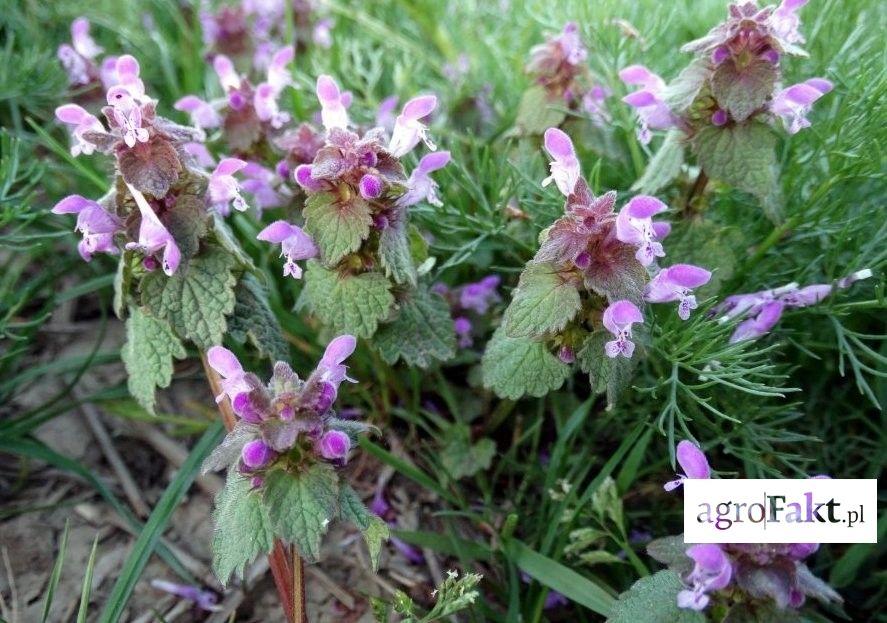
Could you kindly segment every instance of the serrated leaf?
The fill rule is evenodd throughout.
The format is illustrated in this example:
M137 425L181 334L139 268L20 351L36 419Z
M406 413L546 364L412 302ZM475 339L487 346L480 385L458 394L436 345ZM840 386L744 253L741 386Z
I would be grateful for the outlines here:
M711 70L707 59L697 59L689 64L679 73L677 77L668 84L663 93L663 100L671 111L677 115L681 115L690 108L705 86L711 74Z
M166 139L156 136L147 143L138 142L131 148L120 148L117 155L117 162L118 168L125 181L140 191L158 198L163 198L178 179L182 166L175 149Z
M168 387L171 381L173 372L173 358L184 359L187 354L183 345L167 323L144 312L141 308L133 306L129 310L129 317L126 322L127 340L121 351L121 357L127 371L129 393L150 413L154 414L155 394L155 387Z
M700 165L711 178L721 181L756 196L767 206L767 201L776 193L777 167L775 149L776 140L775 136L768 126L760 122L752 121L741 124L722 127L708 126L699 131L691 142Z
M386 318L394 302L394 298L390 291L390 283L382 274L373 272L356 275L342 275L335 271L324 268L317 261L311 260L307 264L304 280L303 301L320 321L336 333L348 333L360 337L368 338L375 333L379 322Z
M224 119L223 134L231 152L238 153L248 152L253 145L261 139L263 130L261 122L256 115L255 110L252 106L246 106L239 110L229 109Z
M606 355L604 344L613 337L604 330L598 330L586 339L585 343L577 354L577 360L582 370L588 373L592 389L596 393L606 393L608 410L614 406L622 392L630 385L636 363L638 357L637 350L632 358L619 357L611 358Z
M280 469L273 470L269 473L263 486L263 497L274 533L278 537L297 546L302 557L309 561L316 561L319 556L322 537L326 534L330 522L336 516L339 493L338 477L331 466L323 463L317 463L296 474Z
M627 245L621 245L603 261L599 262L595 259L585 273L584 278L584 285L589 289L604 297L610 302L626 299L638 306L643 306L643 289L649 278L647 271L636 259L634 249Z
M680 579L674 572L664 570L636 581L629 590L621 594L613 609L611 616L607 619L608 623L704 623L705 617L701 612L678 608L676 601L677 593L684 588Z
M559 273L554 265L549 263L528 264L521 275L518 285L513 294L513 298L504 315L503 324L509 337L532 337L561 331L580 309L581 304L579 292L574 282Z
M391 364L402 358L408 365L426 368L436 360L445 361L455 356L456 338L448 304L439 294L432 292L424 285L419 285L401 305L396 318L381 328L374 338L374 342L383 359Z
M215 508L213 515L215 527L213 538L213 569L222 585L226 585L233 572L242 577L246 566L260 554L271 552L274 536L272 532L268 513L263 502L261 492L252 489L250 478L240 475L235 469L229 473L225 487L216 495Z
M679 574L685 574L690 572L694 565L693 561L686 555L686 550L688 546L684 541L683 535L676 535L659 538L652 541L646 547L647 553L653 558L659 562L666 565L669 569Z
M242 450L246 443L261 436L261 432L257 427L242 420L238 420L231 431L224 437L222 441L205 460L201 467L201 473L205 474L212 471L227 469L233 465L240 459Z
M208 215L203 200L195 195L184 194L178 197L174 208L164 214L163 221L179 248L183 258L190 258L197 254L200 240L207 232Z
M468 476L472 476L478 472L489 468L496 451L496 446L492 439L484 438L472 443L470 429L466 424L455 424L447 431L446 442L441 451L441 463L453 479L457 480Z
M279 322L268 304L266 290L252 275L247 274L242 277L235 290L235 304L233 313L228 319L228 333L236 342L245 343L248 339L261 354L272 362L289 360L289 348L284 338Z
M411 224L407 228L410 251L413 262L416 266L421 265L429 259L429 255L428 242L417 227Z
M506 335L503 325L494 332L482 359L483 385L503 398L517 399L525 395L540 397L559 388L570 374L570 368L549 352L544 342L532 340L528 338L511 338Z
M382 231L379 237L379 256L386 275L390 277L395 283L416 285L417 277L411 250L411 243L406 229L402 224L393 223Z
M519 104L515 124L522 134L540 134L550 127L555 127L560 125L566 117L565 113L562 109L564 105L562 100L555 98L549 98L547 91L540 85L534 85L525 91Z
M389 538L389 529L387 524L379 517L367 509L358 495L350 485L344 484L340 487L339 498L340 515L343 519L352 523L361 530L369 551L371 563L374 571L378 569L379 559L382 543Z
M234 289L236 280L232 273L235 263L234 257L219 248L210 248L202 255L193 259L168 278L158 270L144 278L141 285L142 301L156 316L168 320L178 335L189 339L204 350L221 343L227 327L226 316L233 311L235 302Z
M679 175L684 158L683 132L673 129L668 131L661 146L649 162L642 176L632 185L631 190L644 194L653 195L666 186Z
M251 257L242 248L235 238L233 233L222 216L214 212L212 225L215 238L220 247L232 255L243 268L252 271L256 271L256 267Z
M763 106L767 98L772 94L778 75L777 67L765 59L756 59L740 70L732 59L728 59L717 67L711 79L711 92L721 108L727 110L735 121L741 123Z
M332 193L325 192L312 195L307 199L303 212L305 219L305 230L312 238L319 248L323 262L329 266L336 264L347 254L358 250L362 242L369 235L372 218L369 204L358 195L353 195L345 202Z

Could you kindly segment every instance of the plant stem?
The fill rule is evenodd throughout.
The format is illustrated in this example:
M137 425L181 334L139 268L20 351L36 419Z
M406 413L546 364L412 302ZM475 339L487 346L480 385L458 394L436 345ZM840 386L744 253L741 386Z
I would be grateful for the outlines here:
M709 179L704 170L700 169L699 173L687 197L684 207L684 213L685 217L690 217L694 213L693 204L693 200L702 194L707 184Z
M304 564L295 547L286 545L276 538L272 551L269 555L269 564L282 606L288 623L307 623L307 618L305 605ZM220 375L209 366L205 353L200 353L206 377L215 397L222 393ZM225 426L228 431L232 430L236 422L236 416L227 397L217 404Z

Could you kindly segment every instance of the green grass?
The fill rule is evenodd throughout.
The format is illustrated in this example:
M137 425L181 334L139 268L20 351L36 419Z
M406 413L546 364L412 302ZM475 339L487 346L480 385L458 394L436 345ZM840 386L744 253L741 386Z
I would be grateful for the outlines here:
M371 422L400 436L411 460L400 459L375 440L361 449L438 498L434 529L401 534L483 574L488 604L475 607L474 620L547 620L542 607L548 589L560 590L575 603L570 620L599 621L613 597L655 564L626 536L634 529L662 536L680 530L680 498L662 493L660 485L672 472L674 442L690 435L711 450L712 465L724 476L766 477L826 473L847 478L879 478L887 449L887 345L884 324L887 221L884 217L885 53L883 45L884 5L868 0L812 0L802 13L810 58L784 61L788 82L823 75L837 85L812 113L813 127L780 142L778 149L785 208L782 223L769 221L751 197L720 186L713 191L704 217L717 232L731 232L719 253L731 253L732 273L705 296L713 299L790 282L826 282L862 268L872 268L875 277L813 308L787 313L774 336L750 345L726 346L729 330L698 315L685 325L664 309L655 313L650 355L624 401L612 412L590 398L587 382L578 378L545 399L500 402L472 385L471 357L434 375L391 368L362 347L350 373L362 383L343 391L343 403L362 407ZM589 63L613 91L612 151L604 157L594 142L576 142L595 192L614 188L624 196L652 154L635 140L632 116L617 100L626 92L615 75L626 64L643 63L669 80L688 60L676 49L722 19L722 0L654 2L531 0L502 9L497 1L380 0L372 3L330 2L335 21L333 49L298 56L290 111L296 119L308 119L315 108L312 87L318 73L330 73L355 94L352 117L368 122L383 97L436 91L447 103L432 129L441 147L453 151L454 163L438 175L445 207L416 207L414 221L434 236L435 278L455 285L497 271L510 288L535 249L537 236L563 209L556 191L539 187L547 165L538 143L508 135L529 78L521 72L530 48L569 19L577 21L590 48ZM110 322L112 260L99 256L87 265L77 255L69 217L53 217L47 210L65 194L103 195L108 162L100 156L69 158L65 134L52 120L53 107L67 101L65 79L53 56L73 17L86 14L107 53L131 52L140 59L149 92L160 100L159 111L182 121L170 104L185 93L219 94L215 78L202 57L200 30L175 0L36 2L4 3L0 7L0 122L3 126L0 166L0 399L8 409L0 423L0 450L44 462L88 478L88 468L50 451L31 436L36 427L71 410L70 388L92 367L116 363L119 355L104 351L98 331L91 354L37 363L49 315L63 302L82 302L101 323ZM818 552L813 568L839 585L853 618L866 618L885 599L876 546L829 546ZM89 482L139 533L137 551L102 608L105 621L116 621L190 476L182 469L146 524L139 524L96 478ZM295 352L294 368L309 369L319 352L314 328L291 311L301 286L280 278L270 253L251 242L259 226L252 217L238 216L232 225L272 286L271 303L287 332L311 346ZM607 520L604 547L612 553L628 551L629 563L584 566L568 551L570 531L598 524L583 511L610 476L624 508L618 522ZM476 438L494 438L498 451L490 469L453 483L439 466L443 435L450 423L469 424ZM49 377L60 379L64 389L40 406L16 408L22 392ZM477 127L459 104L486 88L496 118ZM126 389L118 385L87 396L115 417L131 417L120 404ZM464 53L469 58L469 73L453 82L444 70ZM460 536L463 526L483 527L490 541L470 544ZM530 219L508 221L503 206L515 201ZM687 192L680 182L661 194L675 206ZM616 17L637 27L642 39L623 36ZM59 292L57 274L76 277L77 286ZM185 571L161 544L156 550L174 570ZM723 367L700 380L706 362L719 360ZM566 481L571 492L553 496ZM178 413L165 420L182 426Z

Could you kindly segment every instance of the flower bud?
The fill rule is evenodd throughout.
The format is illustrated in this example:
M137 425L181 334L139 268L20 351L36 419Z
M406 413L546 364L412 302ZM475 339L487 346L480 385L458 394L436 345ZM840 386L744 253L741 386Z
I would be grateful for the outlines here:
M242 450L241 457L245 466L251 469L258 469L264 467L276 457L277 453L273 450L262 440L257 439L247 443Z
M257 409L248 392L243 392L236 395L232 403L232 407L234 411L239 417L245 421L254 424L259 424L262 420L262 413Z
M311 176L312 170L311 165L304 164L297 167L294 173L294 177L297 183L306 190L314 192L322 190L323 188L322 184Z
M712 114L711 119L712 124L716 126L722 126L726 124L728 120L728 114L724 109L719 109Z
M364 174L359 183L359 188L361 196L365 199L375 199L382 195L382 182L377 176L369 174Z
M348 453L351 446L351 441L347 434L337 430L328 430L320 439L317 446L317 450L322 457L328 459L343 459Z
M590 253L582 251L584 252L579 253L574 260L574 264L581 270L587 269L590 264L591 258Z
M564 344L559 350L557 355L560 361L566 364L570 364L575 362L575 353L573 348Z
M331 407L336 398L337 394L336 388L332 383L326 382L321 382L319 388L319 394L314 405L314 408L318 414L323 414Z

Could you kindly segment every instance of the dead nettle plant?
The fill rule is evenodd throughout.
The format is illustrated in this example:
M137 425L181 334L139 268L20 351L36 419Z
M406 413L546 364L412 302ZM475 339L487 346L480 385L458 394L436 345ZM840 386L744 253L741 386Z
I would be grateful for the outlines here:
M782 201L779 191L775 125L780 121L790 136L811 125L807 116L813 104L834 87L824 78L814 78L789 86L783 86L783 64L788 56L809 56L800 46L804 41L797 12L807 0L784 0L780 5L760 8L753 1L730 4L727 19L704 36L683 46L680 51L694 53L694 58L670 84L642 65L626 66L620 73L621 81L638 88L622 100L636 110L639 121L638 138L644 145L650 142L653 130L668 130L664 140L633 189L649 194L656 193L679 174L685 159L685 149L688 145L701 169L687 204L702 192L709 177L756 196L771 219L779 219Z
M365 508L356 493L339 478L335 468L344 465L358 436L370 427L336 418L332 407L346 370L343 362L355 348L356 338L345 334L331 341L316 370L303 381L287 364L289 350L267 301L262 277L223 221L230 208L245 210L248 206L233 175L247 164L238 158L222 158L210 175L194 160L204 137L203 129L175 124L157 114L157 102L147 95L136 58L126 55L113 59L113 72L108 71L104 122L76 103L58 107L56 117L71 127L73 155L101 152L114 158L114 175L108 192L97 200L72 194L52 208L56 214L75 214L82 239L77 248L86 262L99 252L119 256L113 309L126 323L127 340L122 352L131 394L151 414L155 409L155 388L170 385L175 360L187 357L186 343L199 350L229 434L208 460L204 469L227 469L227 483L215 502L214 568L222 584L259 554L270 553L273 574L288 620L304 621L303 559L315 561L330 522L339 518L352 522L365 534L375 567L382 540L387 538L387 525ZM255 350L275 364L271 382L264 386L255 375L245 372L234 355L220 344L226 336ZM275 99L285 82L271 74ZM275 67L281 68L292 54L282 53ZM256 92L251 107L267 105ZM273 127L273 116L261 121Z

